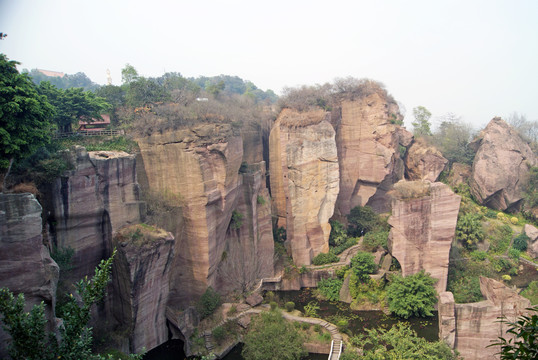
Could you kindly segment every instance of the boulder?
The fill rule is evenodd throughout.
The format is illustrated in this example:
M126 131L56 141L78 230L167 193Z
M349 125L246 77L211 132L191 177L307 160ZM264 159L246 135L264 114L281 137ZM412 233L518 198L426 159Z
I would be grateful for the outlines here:
M118 253L113 265L113 297L110 301L113 305L113 312L122 327L127 330L129 339L129 351L134 352L140 352L142 348L151 349L167 341L168 335L166 320L166 309L169 292L169 275L171 268L171 261L173 257L174 239L171 233L146 225L136 225L123 228L114 238L114 245L117 249Z
M6 287L16 295L20 293L24 294L26 303L25 311L29 311L33 306L45 302L45 315L48 321L47 328L50 332L55 330L55 316L56 292L59 275L59 269L56 263L50 256L48 249L44 246L42 236L42 207L32 194L6 194L0 193L0 287ZM0 328L0 358L7 358L7 343L10 337L4 330Z
M449 185L453 188L461 184L468 184L471 176L472 167L470 165L458 163L453 163L450 170L448 177L448 181Z
M401 181L395 185L392 194L392 214L388 221L391 227L388 243L389 251L400 263L403 277L424 270L437 280L436 289L438 293L446 291L449 261L449 253L454 236L461 197L457 195L445 184L416 181Z
M254 307L261 304L263 302L263 298L259 293L255 293L246 298L246 303L249 305L253 307Z
M529 169L537 164L536 157L526 142L522 140L518 133L501 118L495 117L470 145L477 152L473 164L470 184L471 192L478 202L491 208L504 211L520 210L523 200L523 191L529 179Z
M139 189L135 170L136 164L135 157L124 152L112 152L106 151L88 152L82 146L76 146L64 153L65 159L72 164L73 170L68 171L54 181L50 189L45 195L47 222L49 226L49 238L54 246L61 248L71 248L75 251L72 260L73 268L68 279L76 281L87 275L91 276L99 262L110 254L113 234L124 225L139 223L144 211L144 203L139 200Z
M287 239L295 265L310 265L313 257L328 250L328 240L331 228L328 221L332 217L336 200L339 190L339 181L338 160L334 129L327 120L328 114L322 110L303 112L287 109L283 109L271 131L269 142L270 146L270 180L275 212L279 226L284 226L287 231Z
M354 99L343 100L340 104L341 115L336 127L336 142L338 150L338 158L340 170L340 189L336 205L335 214L342 219L355 207L368 205L373 207L377 212L384 212L390 210L390 201L386 195L392 184L403 178L404 172L403 162L400 156L400 145L405 146L409 144L412 135L398 125L392 124L401 117L397 104L384 90L380 89L367 96Z
M455 306L454 297L452 292L441 292L439 295L438 311L439 329L439 339L443 341L450 347L453 349L455 348L456 325L455 310Z
M408 180L427 180L431 182L435 182L449 161L445 158L444 158L441 152L433 146L429 144L422 138L417 138L412 144L407 151L404 162L405 162L406 176Z
M538 255L538 229L532 225L528 224L525 224L524 228L524 232L530 239L530 241L528 245L528 251L531 256L537 259Z

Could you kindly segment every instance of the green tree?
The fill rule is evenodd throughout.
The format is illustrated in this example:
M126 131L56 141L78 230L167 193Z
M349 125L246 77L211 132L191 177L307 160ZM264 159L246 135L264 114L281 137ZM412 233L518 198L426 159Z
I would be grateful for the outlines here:
M377 266L375 263L375 259L373 254L360 251L351 259L350 265L351 269L355 274L361 282L366 282L370 279L369 274L374 274L377 270Z
M94 93L90 91L85 91L81 88L72 88L65 90L59 89L47 82L41 82L38 89L41 94L46 96L48 100L55 108L55 113L53 120L56 124L61 132L71 132L73 124L76 126L80 120L89 121L96 118L101 118L101 114L107 112L111 106L104 98L99 97Z
M22 159L32 154L39 148L50 141L50 135L52 127L51 119L54 114L54 109L48 102L46 97L39 94L29 77L25 74L19 74L16 68L17 62L9 60L4 54L0 54L0 170L9 169L13 161Z
M422 106L418 106L413 109L413 115L416 120L412 122L413 128L413 132L415 136L432 136L430 120L432 113Z
M345 228L343 224L336 220L331 220L330 223L331 227L331 231L329 239L329 245L334 246L338 246L346 242L347 238L347 233Z
M370 206L358 206L353 208L347 216L348 224L348 234L351 236L361 236L370 231L383 228L383 225L379 217Z
M489 346L500 346L501 348L500 355L502 360L510 360L514 359L523 360L534 360L538 359L538 306L530 309L534 314L526 316L521 316L514 322L507 322L508 327L507 333L513 335L513 338L509 338L499 337L499 341ZM505 318L501 321L506 322Z
M124 84L128 85L139 78L139 75L137 71L132 65L128 64L126 64L124 68L121 70L122 78L122 84Z
M198 311L202 318L204 318L210 315L220 306L221 302L221 297L210 285L202 295L199 300L196 307Z
M126 101L128 105L135 107L157 102L167 101L170 97L164 87L158 84L151 79L147 79L143 77L140 77L130 82L128 89L126 93Z
M91 355L92 335L92 329L87 326L91 313L91 306L105 297L107 284L109 284L112 262L116 252L115 250L109 259L101 261L95 271L95 275L90 279L86 277L75 284L77 292L66 297L66 303L60 306L57 314L63 321L59 328L59 335L57 340L53 334L46 334L46 319L44 313L45 306L43 302L34 306L29 313L24 312L25 302L23 293L15 297L12 292L5 288L0 288L0 311L4 328L12 337L12 341L9 347L9 353L13 360L50 360L63 359L72 360L95 359L105 359L102 355ZM141 359L141 355L131 355L128 359Z
M443 341L429 342L423 338L417 336L416 332L410 328L408 324L399 323L388 329L367 329L367 335L360 335L351 339L352 343L363 348L364 353L360 359L371 360L413 359L430 360L455 360L460 359L456 353Z
M446 115L433 136L435 145L436 145L450 164L455 163L462 163L471 165L475 155L474 151L470 148L469 143L473 134L472 127L468 124L462 122L460 117L459 117L454 114L450 113Z
M307 353L303 346L304 340L300 333L296 331L292 325L284 319L278 310L277 311L264 312L258 317L254 319L250 327L249 331L244 338L244 346L242 352L242 356L247 360L271 360L275 359L286 360L298 360L307 355Z
M405 277L398 275L393 276L387 290L387 296L389 304L389 310L393 313L401 317L406 318L413 316L433 316L432 312L437 301L437 293L434 287L436 280L422 270L421 272Z
M457 222L456 231L456 239L462 243L466 248L472 250L476 248L476 244L484 239L485 236L480 219L480 214L468 213L459 217Z

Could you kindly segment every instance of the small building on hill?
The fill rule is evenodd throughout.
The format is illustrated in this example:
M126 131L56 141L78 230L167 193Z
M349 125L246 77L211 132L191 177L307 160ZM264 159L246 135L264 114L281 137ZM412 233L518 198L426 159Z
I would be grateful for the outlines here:
M78 131L98 131L105 130L110 124L110 116L107 114L103 114L101 115L102 119L91 119L91 121L79 121L79 126Z

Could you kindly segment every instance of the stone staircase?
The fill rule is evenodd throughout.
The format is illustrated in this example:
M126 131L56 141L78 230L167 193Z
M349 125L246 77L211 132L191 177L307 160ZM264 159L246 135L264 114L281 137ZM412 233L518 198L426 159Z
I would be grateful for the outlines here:
M331 350L330 354L329 355L328 360L337 360L340 358L342 349L342 340L338 340L336 339L332 341Z

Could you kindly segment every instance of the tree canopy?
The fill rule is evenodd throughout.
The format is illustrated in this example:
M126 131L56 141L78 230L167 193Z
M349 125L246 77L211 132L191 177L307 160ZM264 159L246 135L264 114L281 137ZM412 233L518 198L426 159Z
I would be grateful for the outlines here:
M434 306L437 302L437 293L434 287L436 280L422 270L421 272L405 277L398 275L393 276L390 284L387 289L387 296L389 303L389 310L393 313L401 317L406 318L413 316L419 316L424 317L433 315Z
M415 117L415 121L412 122L413 128L413 132L415 136L428 136L432 135L431 129L431 125L429 120L432 114L429 110L422 106L418 106L413 109L413 116Z
M7 169L11 161L24 158L30 155L44 144L50 142L51 120L55 110L48 102L46 97L39 94L31 80L26 74L20 74L16 68L17 62L9 60L4 54L0 54L0 169Z

